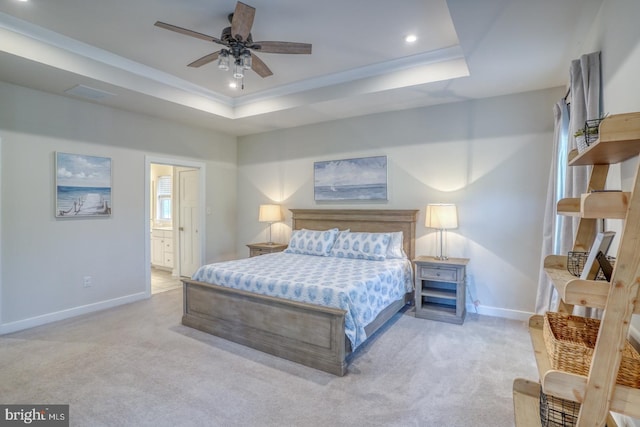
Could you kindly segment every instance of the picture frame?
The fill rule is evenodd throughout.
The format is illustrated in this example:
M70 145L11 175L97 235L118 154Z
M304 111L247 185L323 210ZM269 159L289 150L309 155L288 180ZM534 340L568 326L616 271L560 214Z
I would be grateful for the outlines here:
M370 201L388 201L387 170L387 156L366 157L314 162L314 201L338 201L347 200Z
M99 217L109 217L112 212L112 195L111 158L96 156L55 152L55 218L76 218Z
M616 233L612 231L606 231L604 232L598 232L594 240L594 242L586 260L581 274L580 279L587 280L593 280L597 276L600 265L597 259L599 253L606 255L609 248Z

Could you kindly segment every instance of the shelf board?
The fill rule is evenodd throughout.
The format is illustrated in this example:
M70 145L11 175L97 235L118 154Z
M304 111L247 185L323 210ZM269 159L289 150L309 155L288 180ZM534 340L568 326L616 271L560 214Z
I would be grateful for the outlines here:
M450 290L434 288L427 288L423 287L421 294L422 296L439 298L444 299L452 300L456 300L457 298L456 290Z
M557 204L557 213L561 215L574 216L585 218L593 218L597 219L601 218L612 219L625 219L628 207L628 202L631 194L630 192L606 191L601 192L595 192L584 194L579 198L569 198L561 199Z
M566 256L556 255L550 255L545 258L544 265L544 270L564 302L570 304L598 308L604 308L607 302L610 286L609 282L601 280L586 280L580 279L572 275L566 268Z
M568 400L582 402L587 386L587 377L553 369L547 353L542 331L544 319L542 315L533 315L529 321L529 329L542 386L545 393ZM636 418L640 418L640 389L637 389L616 384L611 401L610 410Z
M515 421L516 427L541 427L539 407L540 385L539 383L519 378L514 380L513 387L513 394Z
M636 112L609 116L600 123L599 130L600 138L581 153L570 158L569 165L615 164L633 157L640 153L640 113Z
M421 306L423 311L429 311L443 315L451 315L455 316L456 312L456 308L454 305L450 305L430 302L428 303L423 302Z
M443 304L431 303L423 303L419 309L416 305L415 316L419 318L442 321L457 324L463 324L466 313L466 308L462 308L462 311L460 315L456 315L456 308L457 307Z
M540 383L520 378L516 378L513 384L513 395L515 422L515 427L541 427L539 399L541 388ZM618 425L610 413L607 419L606 427L618 427Z
M586 280L580 279L572 275L566 268L566 256L556 255L550 255L545 258L544 265L544 271L558 292L563 301L568 304L604 309L606 305L611 285L609 282L602 280ZM635 305L634 313L640 314L640 304Z
M570 216L574 216L581 217L580 206L580 198L563 198L557 202L557 214L560 215Z

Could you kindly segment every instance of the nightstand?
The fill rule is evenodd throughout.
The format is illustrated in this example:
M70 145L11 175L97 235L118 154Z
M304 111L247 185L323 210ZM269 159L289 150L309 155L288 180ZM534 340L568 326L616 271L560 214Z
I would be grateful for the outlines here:
M463 324L466 314L465 298L466 286L466 266L470 259L463 258L450 258L446 260L440 260L430 256L419 256L414 260L415 268L415 317L442 321L459 324Z
M288 246L287 244L275 243L254 243L250 244L245 245L251 250L249 256L252 257L271 253L280 252L286 249Z

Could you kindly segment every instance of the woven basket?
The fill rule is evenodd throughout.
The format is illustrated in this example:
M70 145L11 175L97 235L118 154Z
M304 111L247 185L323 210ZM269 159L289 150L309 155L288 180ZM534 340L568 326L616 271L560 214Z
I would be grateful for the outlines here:
M587 376L588 374L600 324L599 319L593 319L559 313L547 312L544 317L543 336L546 347L553 369ZM616 383L635 388L640 388L640 355L626 339Z

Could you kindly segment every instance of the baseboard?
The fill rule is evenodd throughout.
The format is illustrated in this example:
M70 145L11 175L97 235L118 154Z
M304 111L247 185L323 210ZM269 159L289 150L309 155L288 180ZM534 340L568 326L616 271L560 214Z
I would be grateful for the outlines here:
M521 321L527 321L535 313L522 311L486 306L480 305L476 306L472 305L467 305L467 313L476 313L482 315L504 318Z
M141 300L148 298L145 292L134 294L86 305L30 318L12 322L0 325L0 335L11 333L54 322L98 311Z

